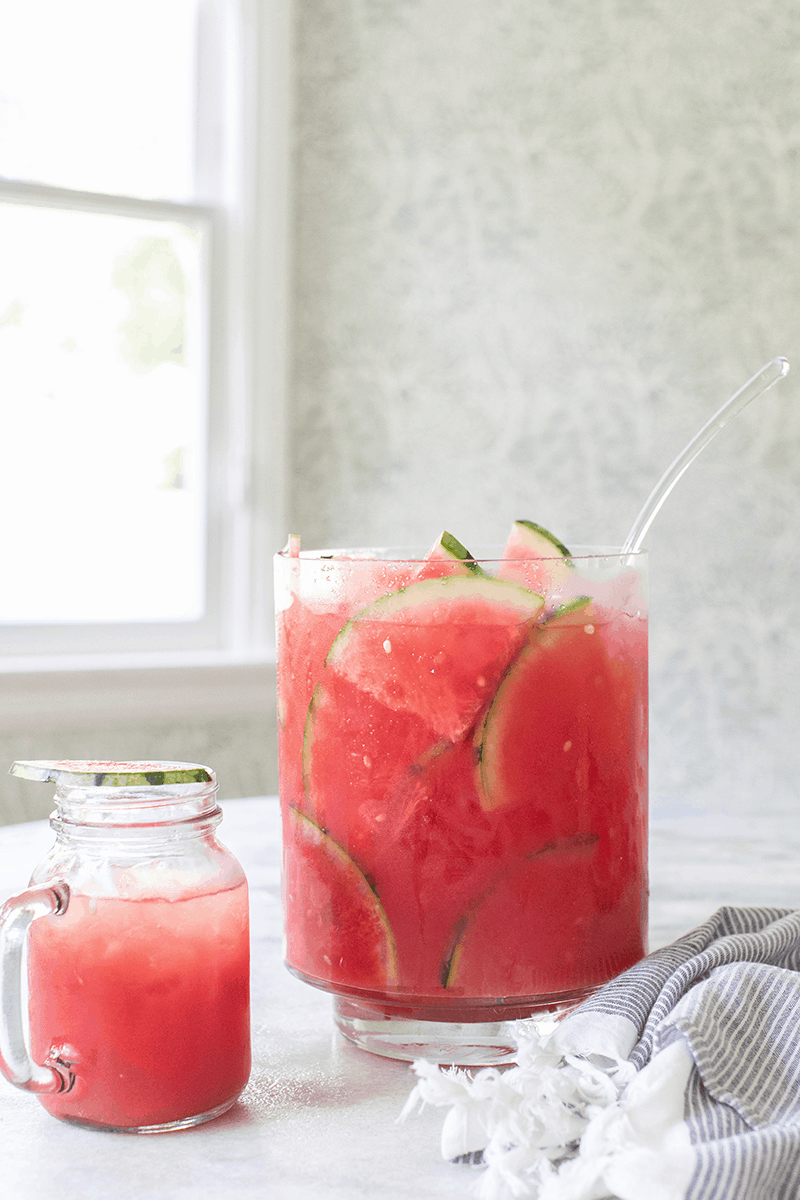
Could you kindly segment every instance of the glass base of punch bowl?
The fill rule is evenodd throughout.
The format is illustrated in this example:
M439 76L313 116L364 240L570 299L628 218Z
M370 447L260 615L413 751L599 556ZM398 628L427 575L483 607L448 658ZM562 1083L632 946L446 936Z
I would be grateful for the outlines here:
M513 1024L522 1018L532 1022L544 1037L552 1031L560 1021L597 988L587 988L566 994L507 1001L488 1006L483 1000L447 1006L415 1007L334 994L334 1021L342 1035L359 1048L381 1056L408 1062L423 1058L441 1065L472 1067L499 1065L513 1062L517 1047Z

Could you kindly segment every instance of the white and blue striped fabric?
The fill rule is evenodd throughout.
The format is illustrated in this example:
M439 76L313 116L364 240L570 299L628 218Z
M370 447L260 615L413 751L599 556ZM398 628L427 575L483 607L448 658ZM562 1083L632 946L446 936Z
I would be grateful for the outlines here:
M688 935L649 956L588 999L544 1041L524 1022L518 1023L518 1064L505 1071L488 1068L476 1073L444 1072L424 1061L413 1065L419 1079L404 1112L420 1102L450 1107L442 1134L444 1156L484 1167L472 1190L482 1200L738 1200L798 1200L800 1196L800 910L725 907Z

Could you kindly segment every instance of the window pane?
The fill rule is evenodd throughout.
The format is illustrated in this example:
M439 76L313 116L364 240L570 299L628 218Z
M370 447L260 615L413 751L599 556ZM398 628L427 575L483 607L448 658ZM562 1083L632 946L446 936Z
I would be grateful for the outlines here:
M86 190L155 198L190 199L193 194L195 23L198 0L138 0L134 3L106 0L20 0L0 5L0 173L2 177Z
M204 476L205 354L202 312L204 234L201 226L0 203L0 424L4 448L0 487L0 552L4 566L0 619L3 623L171 621L198 620L204 607L205 483Z

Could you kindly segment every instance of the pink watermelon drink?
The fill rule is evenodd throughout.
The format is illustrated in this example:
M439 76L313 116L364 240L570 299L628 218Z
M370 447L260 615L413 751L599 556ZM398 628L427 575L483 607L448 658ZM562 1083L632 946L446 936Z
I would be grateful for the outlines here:
M246 1084L250 1069L248 900L244 878L228 889L174 899L71 896L66 914L36 921L31 928L28 960L32 1050L37 1062L45 1061L53 1046L66 1045L77 1079L70 1092L38 1096L47 1111L63 1119L119 1129L161 1125L230 1104Z
M643 555L573 555L538 527L518 521L505 548L491 560L474 561L449 534L418 559L376 552L284 553L277 556L279 737L284 843L284 892L287 964L300 978L335 993L340 1026L352 1037L353 1020L486 1023L570 1005L643 956L646 915L647 628L643 591Z

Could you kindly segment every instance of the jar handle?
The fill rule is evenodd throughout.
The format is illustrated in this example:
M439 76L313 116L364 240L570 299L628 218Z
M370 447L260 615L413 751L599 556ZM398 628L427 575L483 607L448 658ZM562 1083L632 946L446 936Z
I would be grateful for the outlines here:
M69 1091L76 1080L68 1064L56 1058L49 1058L45 1066L35 1063L29 1055L26 1044L26 1022L23 1017L21 993L23 951L29 926L36 918L64 913L69 905L69 887L64 881L54 881L45 886L32 887L7 901L0 912L0 1070L11 1083L20 1088L37 1093L56 1093Z

